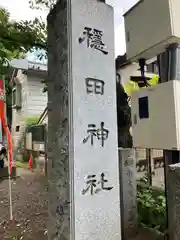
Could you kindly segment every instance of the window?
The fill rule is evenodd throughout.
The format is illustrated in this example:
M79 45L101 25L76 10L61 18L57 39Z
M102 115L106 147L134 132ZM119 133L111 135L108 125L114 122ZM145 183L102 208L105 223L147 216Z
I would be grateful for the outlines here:
M19 132L20 130L20 126L18 124L16 127L16 132Z
M130 34L128 30L127 35L127 42L131 41L130 40Z
M16 89L15 87L12 91L12 106L15 107L16 105Z
M13 87L12 94L12 107L15 108L21 108L21 97L22 91L21 87L22 88L20 83L18 83L14 89Z
M147 72L152 73L152 68L153 70L152 66L152 62L151 64L148 64L147 67Z
M153 62L147 65L147 72L152 73L158 74L158 68L157 61Z
M148 97L146 96L147 97L143 97L139 98L139 118L142 119L149 118L149 112L148 101Z

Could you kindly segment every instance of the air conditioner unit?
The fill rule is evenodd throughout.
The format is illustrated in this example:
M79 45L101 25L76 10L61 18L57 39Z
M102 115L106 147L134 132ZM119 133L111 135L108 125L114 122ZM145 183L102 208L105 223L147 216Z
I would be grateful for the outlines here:
M180 81L175 80L156 85L151 87L141 89L132 93L131 102L132 131L133 141L133 146L137 148L152 148L157 149L176 150L180 150L180 86Z

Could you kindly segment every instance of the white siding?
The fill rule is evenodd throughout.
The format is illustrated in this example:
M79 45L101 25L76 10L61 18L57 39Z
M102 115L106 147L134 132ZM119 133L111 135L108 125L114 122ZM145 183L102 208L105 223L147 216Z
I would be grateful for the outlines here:
M27 114L27 76L20 70L19 70L16 77L18 82L22 84L22 107L19 109L12 108L12 129L13 143L13 147L15 148L17 147L19 142L22 137L23 136L25 127L24 120L26 118ZM20 126L19 131L20 132L16 132L16 126Z
M35 116L39 117L44 110L47 105L47 93L43 93L42 91L44 84L40 81L44 80L36 76L28 76L28 85L27 102L27 113L28 117L32 117Z

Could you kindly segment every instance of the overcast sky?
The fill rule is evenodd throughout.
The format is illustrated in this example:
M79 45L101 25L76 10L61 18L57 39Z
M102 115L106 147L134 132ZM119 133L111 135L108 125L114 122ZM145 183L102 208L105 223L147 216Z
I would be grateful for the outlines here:
M116 56L121 55L125 53L125 44L124 27L122 14L126 11L138 1L139 0L106 0L106 2L114 7L115 17L114 15L115 21L115 52ZM8 9L11 14L11 17L14 19L23 20L27 19L28 20L35 18L36 16L40 16L44 19L46 19L46 14L36 10L31 10L29 7L28 0L0 0L0 5L1 5Z

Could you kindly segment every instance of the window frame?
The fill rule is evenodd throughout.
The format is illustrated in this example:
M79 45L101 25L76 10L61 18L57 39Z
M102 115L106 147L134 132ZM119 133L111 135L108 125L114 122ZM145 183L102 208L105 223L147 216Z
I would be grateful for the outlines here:
M16 96L17 98L16 94L17 96L17 90L15 86L12 90L12 108L16 108L17 104L16 105L17 101L16 103ZM15 100L14 101L14 99L15 99Z

